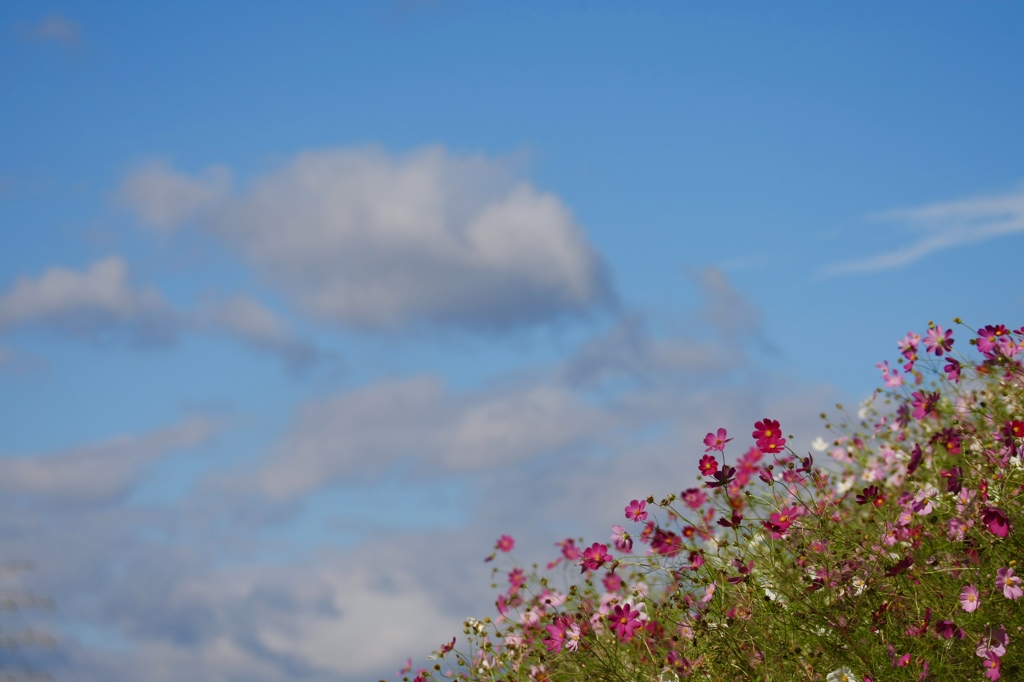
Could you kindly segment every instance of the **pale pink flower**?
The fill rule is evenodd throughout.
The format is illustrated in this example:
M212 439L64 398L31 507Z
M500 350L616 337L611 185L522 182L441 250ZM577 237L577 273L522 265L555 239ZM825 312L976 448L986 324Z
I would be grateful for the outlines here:
M978 589L972 584L964 587L959 597L963 610L967 612L972 612L976 610L980 603L980 598Z
M1024 596L1024 590L1021 586L1022 581L1020 577L1014 575L1014 568L1001 568L997 570L996 585L997 589L1001 589L1004 595L1008 599L1015 600Z

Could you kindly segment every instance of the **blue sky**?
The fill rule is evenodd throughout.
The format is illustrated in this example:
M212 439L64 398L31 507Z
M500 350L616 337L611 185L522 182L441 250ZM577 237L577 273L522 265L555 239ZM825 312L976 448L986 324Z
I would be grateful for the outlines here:
M874 362L894 356L896 338L931 321L1021 324L1024 294L1014 282L1024 252L1023 9L1014 3L796 3L715 7L676 3L464 2L178 3L161 8L137 3L27 4L0 8L0 220L7 246L0 251L0 469L5 557L37 562L25 584L54 598L60 609L45 620L59 647L39 663L64 680L343 680L391 678L407 656L426 655L468 615L487 615L492 595L481 559L502 532L516 535L521 560L547 559L553 542L570 534L602 539L631 497L689 487L704 433L723 425L741 436L753 420L771 414L804 444L820 434L819 411L865 398L878 383Z

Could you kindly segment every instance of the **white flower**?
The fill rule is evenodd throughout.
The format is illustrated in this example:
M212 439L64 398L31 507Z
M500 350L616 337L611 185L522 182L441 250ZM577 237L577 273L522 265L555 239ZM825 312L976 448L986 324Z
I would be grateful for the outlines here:
M829 444L824 439L819 436L814 439L810 444L813 449L818 452L824 452L828 448Z
M853 586L855 591L855 595L858 596L863 592L866 586L866 582L862 577L858 576L854 576L851 580Z
M844 666L829 673L826 678L826 682L860 682L859 679L854 676L849 668Z

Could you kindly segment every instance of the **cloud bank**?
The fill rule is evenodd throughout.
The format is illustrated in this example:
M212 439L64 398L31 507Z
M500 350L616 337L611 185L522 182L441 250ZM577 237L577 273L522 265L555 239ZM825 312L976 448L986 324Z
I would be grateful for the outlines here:
M313 319L354 329L390 331L421 327L498 332L588 313L612 305L614 297L608 270L560 198L515 177L510 163L477 156L458 156L434 146L398 158L378 149L317 151L299 154L282 168L255 180L243 191L229 195L224 187L228 171L216 167L195 178L156 163L126 175L116 197L142 222L162 230L180 229L189 223L229 245L267 281L283 290L298 310Z

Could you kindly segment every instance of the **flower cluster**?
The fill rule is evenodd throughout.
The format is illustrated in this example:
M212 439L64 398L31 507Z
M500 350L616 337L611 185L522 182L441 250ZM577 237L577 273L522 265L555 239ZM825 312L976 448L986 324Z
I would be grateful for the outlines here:
M824 420L831 437L811 442L818 455L797 452L776 418L756 421L747 450L730 460L726 427L707 433L693 471L700 482L660 498L632 499L624 508L625 524L612 527L611 544L564 539L548 571L563 563L580 569L563 573L564 587L555 589L552 574L495 568L504 583L496 602L497 618L466 621L464 649L446 643L435 654L435 668L419 670L415 679L516 680L812 680L830 682L873 682L880 680L1024 679L1024 580L1018 575L1024 517L1024 330L989 324L957 346L953 330L930 324L924 335L910 333L898 342L898 363L880 362L883 384L855 415ZM510 553L515 541L502 535L494 552ZM961 355L964 345L977 350L977 358Z

